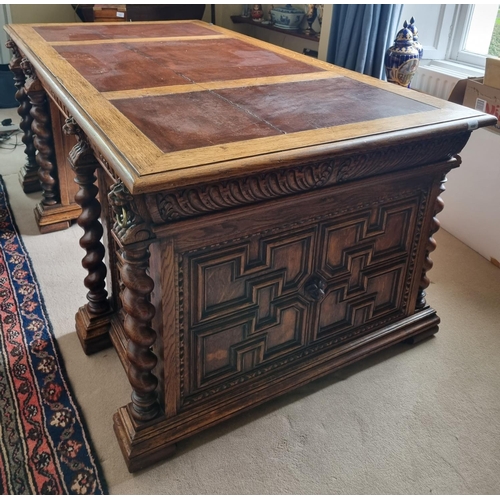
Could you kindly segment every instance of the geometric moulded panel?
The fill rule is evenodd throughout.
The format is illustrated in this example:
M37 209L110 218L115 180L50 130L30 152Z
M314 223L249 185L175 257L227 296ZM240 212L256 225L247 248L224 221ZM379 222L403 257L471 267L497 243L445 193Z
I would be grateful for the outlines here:
M338 214L334 212L297 222L293 227L264 231L184 253L180 259L183 271L184 291L189 303L184 305L180 328L183 348L181 359L181 405L187 405L261 377L300 358L313 356L373 330L388 322L406 316L411 283L411 269L415 260L427 194L418 189L369 201Z

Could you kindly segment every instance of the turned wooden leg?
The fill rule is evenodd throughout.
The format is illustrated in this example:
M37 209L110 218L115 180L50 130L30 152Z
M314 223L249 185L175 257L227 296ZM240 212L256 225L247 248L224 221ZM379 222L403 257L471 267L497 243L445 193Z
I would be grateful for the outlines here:
M30 113L31 105L27 94L24 87L26 79L24 72L21 66L22 57L15 43L10 39L5 46L13 51L13 56L9 64L10 69L14 75L14 83L17 89L15 97L19 104L17 112L21 118L20 127L23 132L22 139L25 146L26 163L21 168L19 174L19 181L25 194L42 190L38 174L38 166L36 160L36 151L33 142L33 134L31 128L33 120Z
M126 338L123 344L128 377L133 390L130 404L119 409L114 416L114 429L128 467L130 471L136 471L175 452L175 444L157 440L153 443L147 440L148 433L166 417L159 399L157 390L158 380L153 373L158 362L158 358L152 350L158 335L151 325L156 311L150 300L154 287L154 281L149 275L150 246L155 240L155 235L151 227L148 211L141 196L132 196L121 180L110 187L108 196L110 221L114 219L112 234L119 248L117 253L122 289L120 302L124 314L123 323L117 315L113 324L113 337L116 345L122 335ZM123 332L116 333L115 329L122 329ZM120 355L122 347L116 348Z
M42 201L35 209L35 218L41 233L45 233L67 228L70 224L69 220L61 218L61 212L66 211L65 207L61 207L60 200L54 144L51 125L50 108L45 91L33 68L28 59L24 58L20 64L26 77L25 89L31 105L30 114L33 120L31 126L33 134L33 143L38 152L36 156L39 178L42 189Z
M78 225L85 231L79 242L81 247L86 250L86 254L82 261L82 266L89 272L84 281L85 286L89 289L87 296L88 301L87 308L91 314L100 315L109 311L109 305L107 299L107 292L105 288L105 282L107 271L104 263L105 249L100 241L103 235L103 228L99 220L101 209L100 204L96 197L99 189L94 185L96 178L94 174L97 165L73 166L76 175L75 181L81 188L75 196L75 200L82 209L82 213L77 220Z
M159 382L152 372L157 363L157 358L151 349L156 339L156 332L150 327L151 321L155 314L155 307L149 302L149 297L154 287L154 282L147 273L149 262L148 244L144 243L134 248L125 248L122 254L123 266L120 274L125 288L122 294L123 307L126 314L124 321L124 328L128 338L127 356L130 362L128 373L128 378L133 389L132 396L131 413L134 418L141 422L151 420L159 414L160 409L156 389Z
M68 118L63 130L67 134L76 134L79 140L70 153L69 162L76 175L75 182L81 187L75 196L75 200L82 210L77 220L78 225L85 231L80 240L80 246L87 252L82 261L82 266L89 272L83 283L89 291L87 295L88 303L79 310L76 316L76 329L85 353L90 354L110 345L109 331L112 310L107 298L108 294L105 287L107 270L104 261L105 249L101 242L103 234L103 228L99 220L101 213L101 205L97 199L98 189L95 184L96 178L95 173L99 165L95 158L84 134L78 127L72 118Z
M426 294L425 290L431 282L426 273L433 267L433 262L430 258L430 253L436 249L436 242L433 236L441 227L436 215L443 210L444 206L442 198L438 195L435 202L433 218L431 222L429 237L426 246L425 260L424 260L417 298L416 311L420 311L424 309L430 310L426 302ZM403 341L409 344L414 344L433 336L438 332L439 317L434 312L435 322L433 327ZM439 195L445 190L446 177L444 174L439 187Z
M38 152L36 158L39 169L39 177L42 188L42 204L49 207L58 204L57 175L57 170L55 162L55 153L52 132L49 105L45 91L33 68L28 60L24 58L21 63L23 69L26 77L26 91L31 104L32 130L34 135L33 139L34 145Z
M126 353L129 362L127 372L132 389L132 403L119 409L114 416L114 429L129 471L134 472L172 455L176 450L176 444L155 437L155 429L166 418L158 400L157 390L158 380L152 372L159 361L152 350L157 334L150 324L155 314L155 308L148 299L154 288L154 281L147 273L149 262L149 242L143 242L122 249L120 260L122 264L121 272L122 282L125 287L121 295L123 308L126 314L123 325L128 341Z
M426 248L426 253L418 292L416 308L417 310L422 309L426 306L426 294L425 289L429 286L430 282L429 278L427 277L427 273L433 266L433 262L430 258L430 253L436 249L436 242L433 236L440 228L440 222L435 216L444 209L444 203L441 197L438 196L435 203L434 210L434 215L431 224L429 237ZM440 187L440 194L445 191L445 183L447 180L446 176L443 176Z

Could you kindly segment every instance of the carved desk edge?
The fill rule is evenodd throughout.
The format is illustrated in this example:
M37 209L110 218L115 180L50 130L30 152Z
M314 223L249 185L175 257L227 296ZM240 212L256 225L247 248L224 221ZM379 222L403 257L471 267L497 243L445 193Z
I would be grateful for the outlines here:
M470 137L470 130L437 138L430 135L424 139L406 141L396 145L378 149L374 146L366 149L363 153L351 153L339 154L321 161L299 164L298 166L280 167L262 173L174 191L163 191L145 195L133 196L122 181L115 176L106 160L92 143L90 143L98 161L115 181L107 195L114 214L114 224L112 234L120 246L127 245L155 238L153 226L187 219L205 214L212 213L322 188L399 170L404 170L441 162L450 161L450 169L458 166L461 162L453 159L463 148Z
M90 145L96 154L96 158L104 169L116 180L116 171L125 183L132 187L136 175L134 167L126 158L110 144L104 132L96 127L91 118L81 108L71 95L66 92L58 80L52 77L50 73L38 58L12 31L7 29L7 33L10 38L10 43L15 45L20 54L29 61L37 77L47 94L60 110L65 117L72 117L78 124L86 136Z
M362 152L342 152L324 159L287 167L279 166L261 173L177 190L159 192L145 195L148 209L154 224L162 224L190 218L205 214L287 196L399 170L404 170L439 162L450 160L461 151L469 139L471 131L463 131L458 133L437 137L430 134L425 138L402 141L398 144L381 148L373 146L367 148Z

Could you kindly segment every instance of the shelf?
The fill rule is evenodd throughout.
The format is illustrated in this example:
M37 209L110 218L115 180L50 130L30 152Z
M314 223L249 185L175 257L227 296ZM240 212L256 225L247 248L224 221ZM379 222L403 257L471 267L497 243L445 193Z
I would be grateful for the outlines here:
M248 17L249 18L245 17L233 15L231 18L232 22L236 24L247 24L262 28L281 33L288 35L305 39L315 42L319 42L319 35L308 35L299 30L293 30L281 29L276 27L271 24L262 24L262 22L257 22Z

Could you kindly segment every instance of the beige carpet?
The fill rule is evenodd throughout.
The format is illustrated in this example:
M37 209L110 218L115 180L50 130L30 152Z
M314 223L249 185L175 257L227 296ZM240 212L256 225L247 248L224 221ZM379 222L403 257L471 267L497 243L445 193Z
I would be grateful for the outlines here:
M398 345L179 444L177 456L133 476L127 472L112 429L112 413L129 400L130 389L117 357L112 348L88 358L84 355L74 332L74 313L85 301L84 272L79 263L84 253L77 244L82 231L76 225L65 231L44 235L38 234L32 211L40 195L25 195L20 188L17 175L23 160L22 147L12 154L0 149L0 172L5 181L18 225L31 257L77 399L82 408L111 492L115 494L423 494L499 494L500 487L500 270L443 230L437 234L438 249L432 256L436 265L429 275L433 282L428 293L429 302L438 312L442 320L440 331L436 337L415 346ZM17 116L14 110L0 110L0 118Z

